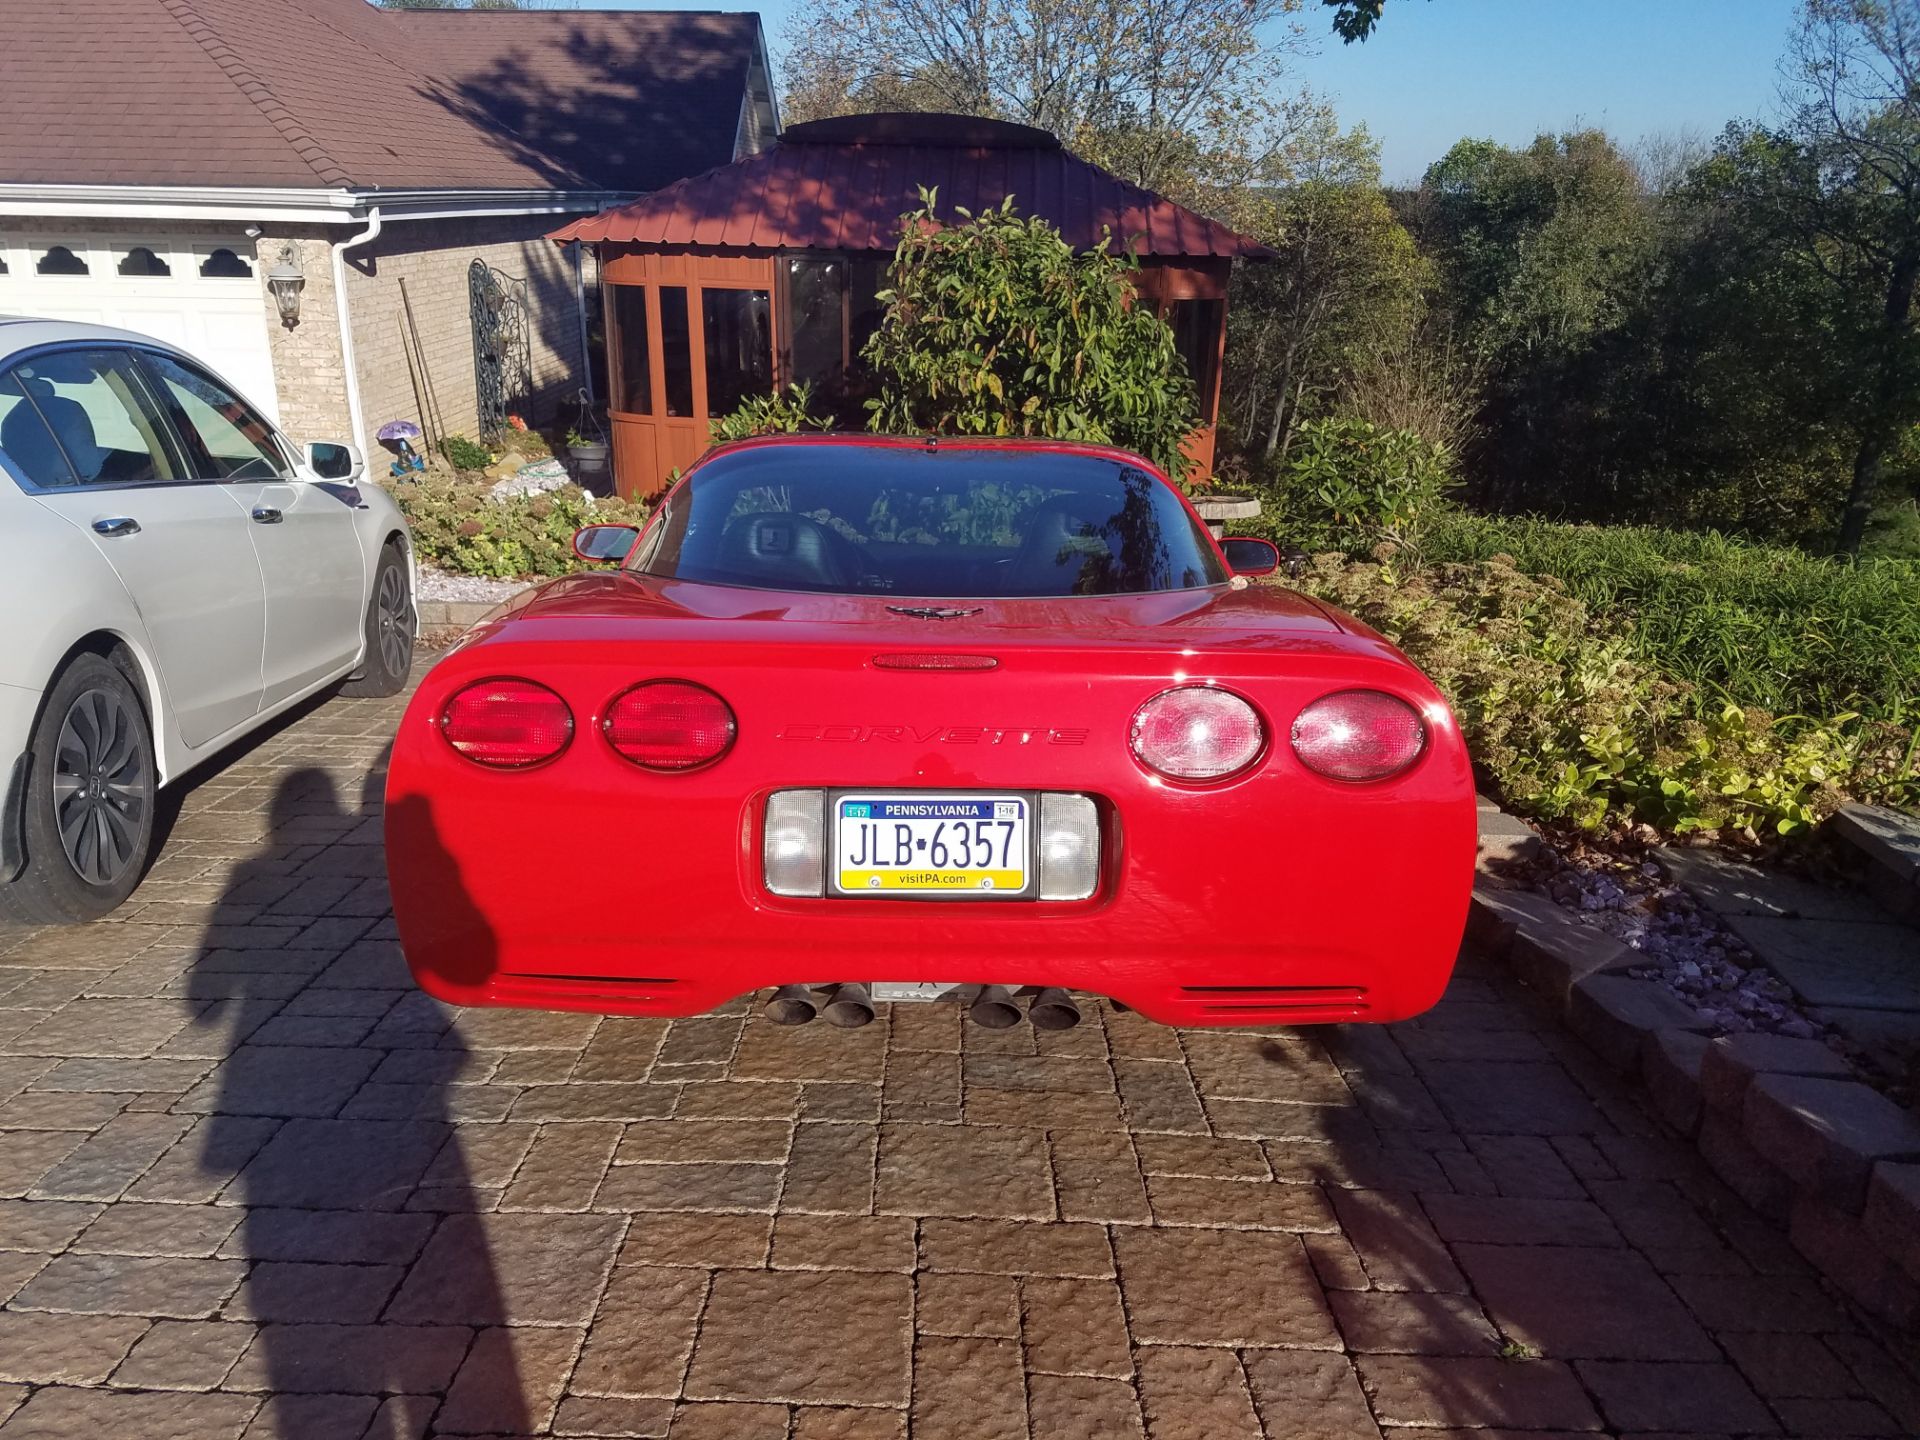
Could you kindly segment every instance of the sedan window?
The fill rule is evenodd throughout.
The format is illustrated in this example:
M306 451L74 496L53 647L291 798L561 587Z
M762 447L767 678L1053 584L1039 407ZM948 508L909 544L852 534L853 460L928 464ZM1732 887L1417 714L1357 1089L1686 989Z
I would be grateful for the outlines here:
M156 390L165 399L188 450L189 462L197 478L215 480L260 480L281 478L287 469L270 425L247 404L206 373L159 352L142 352L142 359L157 381Z
M5 389L0 389L0 445L36 484L50 488L98 484L140 484L179 479L179 470L165 438L166 427L126 353L117 351L63 350L35 355L7 372Z

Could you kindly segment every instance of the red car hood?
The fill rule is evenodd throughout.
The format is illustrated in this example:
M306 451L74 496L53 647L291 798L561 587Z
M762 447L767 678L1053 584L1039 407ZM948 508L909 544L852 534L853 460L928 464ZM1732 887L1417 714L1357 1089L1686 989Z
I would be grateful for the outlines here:
M1195 642L1215 646L1241 641L1360 642L1355 648L1372 649L1374 636L1297 592L1279 586L1257 585L1095 597L972 600L785 592L657 579L626 572L604 572L555 579L518 597L492 619L495 627L539 626L544 639L609 638L610 631L671 629L677 639L686 625L713 625L718 634L778 622L783 641L829 641L859 626L864 641L946 646L958 643L1117 645L1175 641L1182 632L1197 632ZM947 616L902 611L961 611Z

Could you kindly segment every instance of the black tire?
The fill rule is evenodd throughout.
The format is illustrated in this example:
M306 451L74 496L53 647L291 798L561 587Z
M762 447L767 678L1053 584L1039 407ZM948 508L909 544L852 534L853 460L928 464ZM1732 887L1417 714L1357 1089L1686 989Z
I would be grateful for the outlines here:
M391 542L384 547L374 577L365 623L365 659L360 669L343 685L342 694L354 697L386 697L399 693L408 684L416 639L415 613L409 592L409 572L404 554L398 545Z
M158 782L150 723L140 698L123 670L101 656L83 653L54 679L32 733L21 817L26 866L16 881L0 887L0 917L40 924L76 923L99 918L121 905L145 873L151 847Z

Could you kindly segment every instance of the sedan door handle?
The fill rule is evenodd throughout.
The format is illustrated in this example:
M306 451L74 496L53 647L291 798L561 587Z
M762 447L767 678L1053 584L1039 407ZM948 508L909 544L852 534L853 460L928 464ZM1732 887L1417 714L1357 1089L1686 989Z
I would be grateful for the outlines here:
M259 506L251 509L251 517L255 522L263 524L281 524L284 518L281 509L265 506Z
M97 519L91 523L93 530L102 536L111 538L137 534L142 530L137 520L130 517L113 517Z

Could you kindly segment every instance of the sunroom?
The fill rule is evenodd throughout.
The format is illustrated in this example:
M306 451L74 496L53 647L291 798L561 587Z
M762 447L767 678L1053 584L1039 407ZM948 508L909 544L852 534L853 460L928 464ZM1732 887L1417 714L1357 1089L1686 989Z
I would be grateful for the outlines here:
M710 421L734 411L745 398L804 381L841 425L860 425L867 383L858 355L881 318L880 292L903 214L916 207L919 187L937 188L942 214L957 206L977 212L1011 195L1020 212L1046 217L1076 249L1093 249L1109 230L1118 246L1131 242L1140 261L1138 292L1170 322L1198 390L1202 422L1188 447L1205 472L1212 464L1230 270L1233 260L1266 254L1254 240L1074 157L1049 132L1004 122L935 114L869 114L795 124L769 149L554 231L555 242L586 241L597 248L602 283L615 485L623 497L651 496L710 445Z

